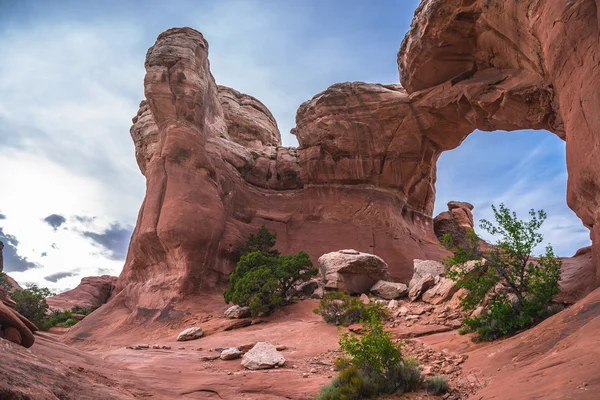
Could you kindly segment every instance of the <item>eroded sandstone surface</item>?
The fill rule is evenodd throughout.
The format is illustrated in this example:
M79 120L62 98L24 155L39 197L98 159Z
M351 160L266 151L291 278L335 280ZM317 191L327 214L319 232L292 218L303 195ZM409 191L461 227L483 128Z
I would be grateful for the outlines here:
M84 277L78 286L73 289L48 298L47 302L50 308L54 310L69 310L78 307L84 308L92 310L98 308L107 302L111 297L115 288L117 277L106 275L98 276Z

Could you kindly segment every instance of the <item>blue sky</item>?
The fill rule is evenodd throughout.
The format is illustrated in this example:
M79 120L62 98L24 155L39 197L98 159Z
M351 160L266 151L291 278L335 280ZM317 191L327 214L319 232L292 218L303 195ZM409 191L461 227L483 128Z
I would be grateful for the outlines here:
M290 132L298 106L333 83L347 81L398 83L396 53L419 1L288 0L188 1L94 1L22 1L0 0L0 115L0 240L12 244L5 251L5 267L20 283L35 282L59 291L75 286L82 276L121 272L127 242L144 194L145 182L136 165L129 128L143 94L144 57L159 33L173 26L190 26L203 32L210 45L211 68L217 82L254 96L266 104L276 117L285 146L297 144ZM545 234L561 255L571 255L578 248L589 243L588 232L565 204L566 181L564 144L548 132L476 133L469 136L461 147L440 156L436 212L443 211L448 200L471 201L476 207L474 216L489 218L489 202L502 202L522 213L532 207L546 209L549 215Z

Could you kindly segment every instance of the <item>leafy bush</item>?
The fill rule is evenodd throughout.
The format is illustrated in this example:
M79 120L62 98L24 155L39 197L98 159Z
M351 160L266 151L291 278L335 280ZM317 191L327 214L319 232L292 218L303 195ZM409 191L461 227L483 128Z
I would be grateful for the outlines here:
M45 298L54 295L48 288L41 288L34 284L33 284L24 289L14 291L11 297L16 303L15 308L18 312L27 318L37 326L41 330L47 330L51 327L47 313L49 308Z
M440 395L445 394L448 390L448 384L447 380L443 377L438 375L430 378L426 380L424 385L426 390L434 395Z
M359 298L350 296L340 291L327 292L321 300L318 308L312 311L316 314L321 315L326 322L346 326L355 323L366 321L370 321L373 316L380 320L385 319L388 315L388 310L382 304L375 302L371 302L365 305Z
M240 249L255 250L243 255L237 265L235 270L230 276L228 288L224 293L224 298L227 303L231 302L238 305L250 307L252 315L256 316L261 313L269 313L288 301L291 289L300 282L307 281L317 273L317 269L312 267L312 263L307 253L302 251L294 255L280 255L278 251L271 249L275 244L276 235L268 231L263 224L256 236L251 235L247 243Z
M402 359L400 346L393 343L390 333L384 330L380 320L373 315L370 321L363 324L366 332L363 336L359 338L348 333L341 336L339 343L341 348L347 356L343 358L348 364L330 384L322 388L317 400L349 400L370 398L382 394L405 393L417 389L423 382L415 361Z
M90 314L93 310L92 310L77 306L73 308L74 309L61 311L55 310L50 314L49 323L50 326L56 326L66 328L70 327L78 323L80 321L77 319L72 317L73 314L78 314L86 316Z
M456 281L458 286L468 290L468 294L461 299L461 305L466 310L472 310L479 306L484 307L481 315L466 319L463 324L468 330L476 331L482 340L492 340L530 327L540 322L552 313L552 297L559 292L558 282L561 274L561 260L555 256L550 245L546 246L546 252L536 260L532 260L533 249L543 241L543 236L538 232L546 217L544 211L530 211L528 221L519 220L515 214L501 204L498 209L492 205L493 212L498 225L482 219L481 228L493 235L500 235L500 239L492 249L485 254L481 254L477 246L479 239L471 230L469 240L471 244L468 249L457 246L454 256L450 257L445 261L448 277ZM471 269L465 265L465 261L482 258L483 260L475 262ZM451 240L445 236L444 243L447 247L451 247Z

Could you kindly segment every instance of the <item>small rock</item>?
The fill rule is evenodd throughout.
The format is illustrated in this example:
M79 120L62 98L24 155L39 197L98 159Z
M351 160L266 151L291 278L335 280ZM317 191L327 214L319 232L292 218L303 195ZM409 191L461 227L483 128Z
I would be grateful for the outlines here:
M231 360L236 359L241 357L243 353L241 351L234 347L235 348L230 348L222 351L220 355L220 359L225 360Z
M314 374L317 373L317 370L313 368L310 370L310 373Z
M435 278L432 274L427 274L421 278L418 282L413 285L408 294L409 300L413 301L417 300L421 295L424 292L430 288L435 285Z
M324 291L323 287L319 287L312 293L311 298L314 299L322 299L324 295Z
M160 349L160 345L156 344L154 344L153 346L152 344L152 349Z
M228 370L227 375L232 375L232 373L233 372L229 371Z
M309 374L307 373L302 373L302 377L304 378L308 378L309 376Z
M391 310L397 308L398 306L398 301L396 300L392 300L388 303L387 308Z
M215 360L220 358L220 354L218 355L209 355L200 357L200 361L210 361Z
M177 338L177 341L185 341L194 340L202 337L204 334L203 330L199 327L194 327L186 329L179 334Z
M256 344L256 342L248 344L245 345L239 346L238 345L237 349L245 353L246 352L252 349Z
M277 345L276 348L277 351L284 351L288 349L288 347L284 345Z
M319 285L318 281L314 280L309 280L311 281L304 282L297 287L296 289L298 292L308 296L312 295L319 286Z
M353 249L342 249L344 250L339 250L339 253L343 254L356 255L360 254L359 252Z
M167 346L164 345L160 347L162 348L160 349L169 350L171 349L171 346Z
M243 307L236 305L234 305L226 310L224 314L225 317L228 318L234 319L245 318L250 316L250 308L248 307Z
M366 305L370 303L370 300L368 296L364 293L360 295L360 301L364 304Z
M401 307L400 307L398 312L398 316L403 316L407 315L410 311L407 307L403 306Z

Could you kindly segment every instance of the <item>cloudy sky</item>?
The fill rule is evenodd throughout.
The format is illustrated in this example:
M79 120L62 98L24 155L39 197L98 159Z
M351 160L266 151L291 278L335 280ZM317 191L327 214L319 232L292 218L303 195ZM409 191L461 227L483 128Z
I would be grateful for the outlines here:
M144 56L159 33L173 26L189 26L202 31L210 44L211 67L217 82L255 96L269 107L277 119L286 146L297 144L290 132L298 105L335 82L350 81L398 83L396 53L419 1L288 0L176 1L59 1L0 0L0 218L0 238L4 243L5 270L21 283L33 282L61 291L76 286L82 276L120 273L127 249L128 242L144 192L145 182L136 165L129 128L143 94ZM545 227L546 236L561 255L569 255L589 242L588 232L565 204L566 173L564 143L547 132L473 133L459 149L443 154L439 163L437 212L443 211L448 200L472 201L477 218L490 218L490 204L502 202L522 214L532 207L545 209L550 216Z

